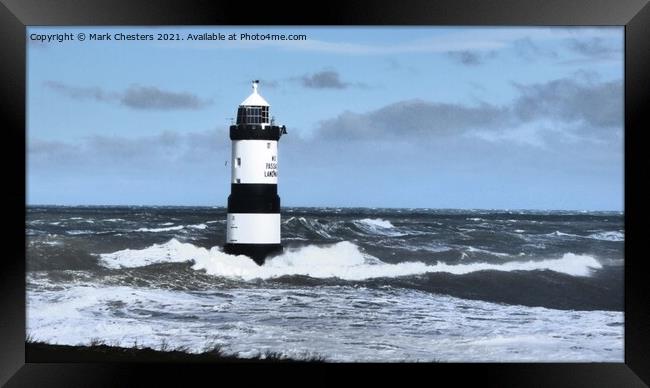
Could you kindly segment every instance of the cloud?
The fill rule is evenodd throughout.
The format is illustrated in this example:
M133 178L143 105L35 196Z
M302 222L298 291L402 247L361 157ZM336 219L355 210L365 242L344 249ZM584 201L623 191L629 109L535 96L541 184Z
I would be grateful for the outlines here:
M566 78L550 81L546 83L526 85L514 84L520 93L514 105L514 113L521 121L530 121L536 119L553 119L559 121L582 121L592 128L601 128L622 127L624 115L623 110L623 86L621 80L610 81L599 83L577 79Z
M447 54L451 59L460 64L468 66L474 66L483 64L488 59L496 57L496 51L491 51L486 53L482 52L466 50L460 51L449 51Z
M149 171L161 169L177 168L181 165L208 165L212 167L219 164L219 159L227 155L225 160L229 159L228 148L230 144L225 128L181 134L173 131L165 131L156 135L135 137L111 136L96 135L87 137L77 142L66 142L37 139L30 139L28 145L30 165L40 170L64 166L68 169L92 169L99 165L105 168L127 172L140 170Z
M315 89L345 89L353 85L348 82L343 82L340 77L339 73L333 70L327 70L308 75L304 75L298 79L303 87Z
M43 83L48 88L57 92L67 97L78 100L92 100L104 102L110 102L118 99L119 95L115 93L108 93L97 87L79 87L71 86L55 81L48 80Z
M602 37L595 37L587 40L573 39L567 39L567 46L574 52L581 55L595 59L610 58L617 54L622 54L622 48L615 48L607 44Z
M321 122L315 133L316 138L335 140L347 140L416 139L420 141L440 141L446 138L458 138L464 136L505 140L521 139L528 134L534 134L537 140L528 142L540 145L546 138L535 126L546 132L561 128L576 132L561 137L575 142L575 136L605 137L622 133L623 121L623 88L621 80L597 82L587 76L554 80L546 83L524 85L514 84L519 95L505 107L482 102L475 105L408 100L396 103L365 113L344 112L337 117ZM521 130L520 134L514 132Z
M510 118L508 110L504 108L484 103L477 106L466 106L461 104L435 103L419 100L410 100L392 104L370 112L361 114L349 112L345 112L335 118L323 121L317 131L317 135L338 139L408 138L420 137L424 139L432 137L451 136L470 129L485 128L507 125Z
M99 87L80 87L67 85L56 81L45 81L44 85L48 88L67 97L78 100L92 100L100 102L115 103L132 109L141 110L167 110L200 109L212 102L210 101L201 99L195 95L185 92L173 92L162 90L153 86L132 85L123 92L108 92Z
M207 104L196 96L189 93L180 93L164 91L155 87L135 86L131 86L125 92L119 101L124 105L136 109L156 109L160 110L179 109L198 109Z

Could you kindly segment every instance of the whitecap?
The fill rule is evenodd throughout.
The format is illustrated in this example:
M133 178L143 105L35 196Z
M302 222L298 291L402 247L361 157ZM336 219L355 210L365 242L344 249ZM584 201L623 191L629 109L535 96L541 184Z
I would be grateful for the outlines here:
M364 224L375 227L382 228L394 228L394 225L389 221L378 218L374 219L370 219L366 218L367 219L363 219L355 221L355 222Z
M534 261L512 261L500 264L479 262L464 264L448 264L440 262L431 265L420 262L408 262L389 264L363 252L357 245L346 241L324 246L311 245L289 250L278 256L268 259L263 266L259 266L246 256L225 254L219 247L203 248L173 239L164 244L155 244L151 247L139 250L128 249L100 255L101 263L110 268L135 267L165 262L178 262L193 261L193 269L202 270L211 275L247 280L258 279L267 279L290 275L302 275L317 278L338 278L346 280L361 280L384 277L397 277L442 272L460 275L484 270L515 271L549 270L576 276L590 276L591 270L603 267L593 256L568 253L559 258Z
M608 241L614 241L618 242L620 241L624 241L624 233L623 233L619 231L604 231L606 232L601 232L592 234L588 236L589 238L597 240Z

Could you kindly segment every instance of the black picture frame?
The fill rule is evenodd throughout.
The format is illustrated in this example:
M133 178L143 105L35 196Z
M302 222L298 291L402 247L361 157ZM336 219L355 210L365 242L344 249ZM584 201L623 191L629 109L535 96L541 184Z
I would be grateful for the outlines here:
M0 0L1 98L4 173L9 175L4 187L5 197L4 217L6 244L10 247L0 263L0 384L10 386L127 386L160 381L168 384L178 381L188 385L189 378L208 377L210 383L227 383L224 374L239 374L249 384L252 378L283 383L287 379L277 380L280 373L290 373L315 365L263 365L264 373L241 375L241 368L252 365L114 364L47 364L25 363L25 238L26 196L25 177L26 27L41 25L448 25L519 26L564 25L625 26L625 361L621 363L595 363L435 364L411 365L431 382L451 378L455 385L473 381L488 385L505 386L643 386L650 383L650 287L644 269L643 223L648 219L648 193L643 184L648 173L643 132L650 128L646 115L650 94L650 8L647 0L576 0L572 1L516 0L487 0L331 1L323 3L278 2L270 1L253 5L248 1L191 1L101 0L84 1L68 0ZM322 372L349 370L350 365L327 364L318 366L318 373L306 379L296 379L304 383L340 383L335 374ZM401 377L395 365L375 366L365 377ZM363 370L374 365L351 365Z

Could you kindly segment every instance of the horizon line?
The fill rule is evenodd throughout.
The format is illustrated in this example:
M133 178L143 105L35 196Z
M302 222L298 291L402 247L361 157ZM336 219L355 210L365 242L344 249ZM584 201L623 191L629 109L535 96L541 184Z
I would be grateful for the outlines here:
M317 208L334 209L338 208L353 209L397 209L420 210L455 210L478 211L557 211L580 212L613 212L624 213L624 209L620 210L616 209L574 209L558 208L554 209L546 208L464 208L442 207L404 207L382 206L339 206L329 205L325 206L311 205L293 205L281 207L284 208ZM167 207L171 208L175 207L180 208L222 208L227 209L225 205L218 206L212 205L181 205L159 204L62 204L25 204L26 208L33 207Z

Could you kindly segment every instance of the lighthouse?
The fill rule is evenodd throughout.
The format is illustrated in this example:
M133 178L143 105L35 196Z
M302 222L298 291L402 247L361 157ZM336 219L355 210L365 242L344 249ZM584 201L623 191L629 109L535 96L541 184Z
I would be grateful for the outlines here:
M231 175L231 193L228 198L226 243L224 249L225 253L248 256L253 259L258 265L262 265L267 257L282 252L281 238L280 199L277 192L278 172L278 142L281 136L287 132L285 126L275 125L274 120L270 119L269 104L258 92L259 80L252 82L252 93L238 106L236 123L230 126L230 138L232 142Z

